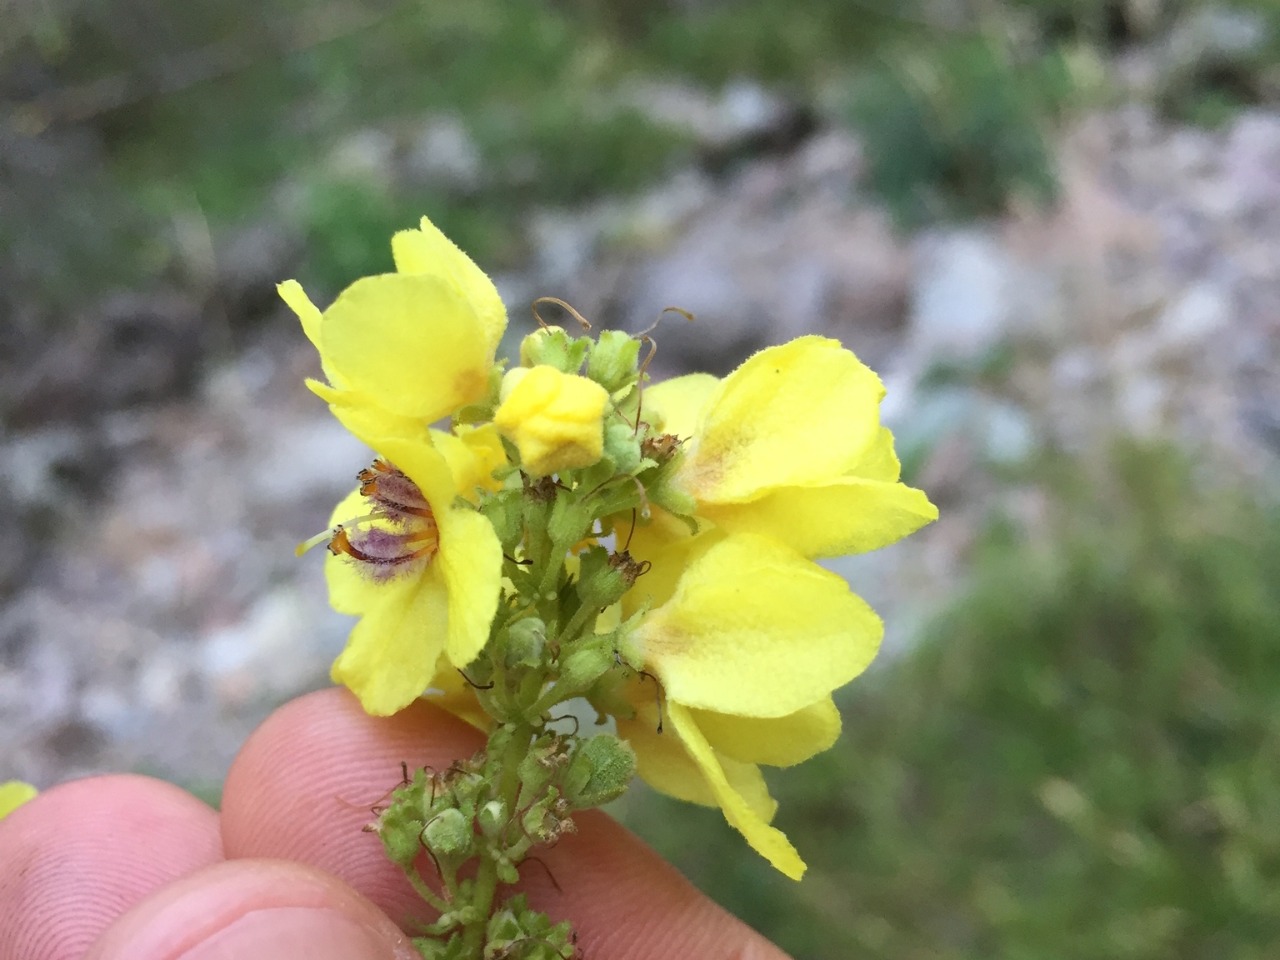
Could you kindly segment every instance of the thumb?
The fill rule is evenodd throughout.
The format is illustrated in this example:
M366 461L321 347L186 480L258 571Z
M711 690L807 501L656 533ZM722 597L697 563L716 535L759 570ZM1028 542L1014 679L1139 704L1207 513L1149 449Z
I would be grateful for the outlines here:
M299 864L267 860L237 860L220 863L192 874L160 890L119 918L92 947L85 960L239 960L258 957L288 960L417 960L421 956L392 921L365 898L332 876Z

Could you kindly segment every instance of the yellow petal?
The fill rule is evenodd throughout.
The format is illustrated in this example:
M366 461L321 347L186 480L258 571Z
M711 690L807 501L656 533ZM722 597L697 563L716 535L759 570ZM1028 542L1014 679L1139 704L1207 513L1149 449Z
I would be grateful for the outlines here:
M414 481L432 508L439 531L439 549L432 562L432 569L440 572L448 589L448 613L447 649L450 661L461 668L474 660L487 641L493 617L496 612L501 581L502 549L490 522L468 506L454 507L458 489L444 457L432 447L395 438L387 438L377 442L374 447Z
M830 557L867 552L892 544L937 519L938 511L922 491L904 485L847 477L822 485L782 487L757 500L745 504L703 505L702 513L728 533L754 533L780 540L807 557Z
M653 671L661 678L669 700L694 707L742 716L778 717L793 713L821 699L859 674L876 654L883 632L881 620L841 579L772 539L749 534L732 535L710 547L685 569L672 599L643 619L633 638Z
M440 550L436 560L448 586L449 609L447 652L452 663L463 668L475 659L487 643L498 603L501 581L502 549L492 525L483 515L467 509L449 510L440 520Z
M718 795L676 731L669 724L659 733L657 708L653 705L645 705L639 710L635 719L617 721L617 733L636 750L638 775L655 790L680 800L707 806L719 806ZM718 755L716 760L724 777L757 817L767 822L772 819L777 807L757 766Z
M833 701L829 697L794 713L783 717L768 719L740 717L699 710L691 711L700 729L718 754L744 763L788 767L802 762L834 745L841 731L841 716Z
M399 436L375 437L370 444L375 451L408 476L418 488L432 509L438 525L443 524L443 518L459 493L446 459L430 442L430 435L424 430L421 443Z
M710 399L703 421L678 472L677 485L700 501L721 503L748 501L777 486L819 482L842 475L877 438L879 432L878 405L884 390L877 376L836 341L810 335L755 354L728 376Z
M518 446L522 468L533 475L546 475L589 466L599 461L603 450L603 416L610 397L600 384L579 375L568 374L546 365L510 371L504 379L504 398L494 415L493 422L501 433Z
M702 735L689 711L679 704L671 703L668 710L669 721L710 786L727 821L745 837L751 847L763 856L778 870L792 879L799 880L807 868L797 852L782 832L770 826L733 787L710 745Z
M368 397L349 390L341 390L313 379L308 379L304 382L311 391L329 404L330 411L350 432L367 445L372 447L377 439L389 436L399 436L426 443L427 431L427 421L417 418L406 417L386 409Z
M332 554L326 550L324 571L328 587L330 605L339 613L358 616L379 602L379 585L349 557ZM361 517L369 512L368 499L361 495L358 488L340 501L333 511L330 520L330 528Z
M718 377L703 373L694 373L664 381L643 391L641 417L662 431L684 438L693 437L697 430L700 418L720 381Z
M347 646L334 663L331 672L334 682L347 686L357 697L370 715L389 715L403 709L424 692L431 680L445 645L448 599L444 581L433 565L420 573L370 585L376 592L376 603L369 604L349 637Z
M22 781L11 780L0 784L0 820L35 797L38 792L35 787Z
M476 488L492 491L499 489L501 485L493 476L495 470L506 464L506 456L499 434L491 423L479 427L459 426L454 433L432 430L430 434L433 444L445 459L453 476L456 489L464 496L474 500Z
M312 302L299 282L293 279L277 284L277 292L291 310L297 315L306 336L316 349L320 350L321 311Z
M637 561L649 561L650 567L623 596L621 603L624 616L630 616L646 604L652 609L665 604L674 594L684 570L714 544L723 539L723 535L715 531L692 537L683 522L658 508L653 508L654 522L646 526L637 526L633 532L622 528L615 528L614 533L620 544L630 539L629 551Z
M901 464L895 452L892 432L886 427L881 426L875 438L858 459L850 467L846 475L866 479L892 483L898 480L901 474Z
M495 347L475 309L447 279L429 274L393 274L362 278L347 288L324 314L321 331L322 358L335 369L345 388L398 415L431 423L486 394Z
M424 216L419 229L397 232L392 239L392 249L397 271L406 274L433 274L446 277L455 285L465 300L472 305L481 323L485 342L491 349L495 349L507 325L507 315L499 294L489 277L462 251Z

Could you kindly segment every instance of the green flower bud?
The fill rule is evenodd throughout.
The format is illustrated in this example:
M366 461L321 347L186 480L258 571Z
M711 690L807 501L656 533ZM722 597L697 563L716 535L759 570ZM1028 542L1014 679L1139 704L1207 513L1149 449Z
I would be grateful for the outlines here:
M564 795L576 810L600 806L615 799L625 791L636 773L636 755L629 743L609 734L600 734L584 741L576 752L564 777Z
M626 552L610 554L603 548L589 550L582 558L579 577L578 595L584 605L601 610L619 601L635 582L638 576L647 568L637 563Z
M426 824L422 834L423 841L430 850L441 858L456 858L469 854L474 842L474 833L472 824L461 811L455 808L448 808L438 813Z
M634 474L640 467L643 458L639 440L632 425L622 421L615 421L606 423L604 434L603 455L613 463L620 474Z
M535 617L526 617L511 625L508 632L505 654L505 664L509 670L521 667L536 668L543 662L546 636L546 627L543 621Z
M556 699L562 701L585 691L613 667L615 662L612 651L605 643L592 638L583 641L560 662L559 677L555 686Z
M580 370L592 343L588 338L573 338L563 328L556 326L541 327L525 337L520 346L521 365L527 367L546 365L569 374L575 374Z
M513 885L519 881L519 873L517 868L507 857L501 857L496 861L498 879L502 884Z
M372 829L377 832L389 859L403 867L412 864L422 849L421 835L423 828L422 821L409 815L403 806L392 806L382 813Z
M507 806L500 800L495 799L488 802L481 807L477 815L476 821L481 831L487 838L492 839L499 837L508 825Z
M602 330L588 360L587 377L603 385L611 394L637 381L637 362L641 342L623 331Z
M660 469L654 482L646 482L646 492L651 503L662 507L672 514L685 519L690 523L692 532L696 532L696 524L689 519L697 512L697 503L691 495L676 489L668 482L668 472Z

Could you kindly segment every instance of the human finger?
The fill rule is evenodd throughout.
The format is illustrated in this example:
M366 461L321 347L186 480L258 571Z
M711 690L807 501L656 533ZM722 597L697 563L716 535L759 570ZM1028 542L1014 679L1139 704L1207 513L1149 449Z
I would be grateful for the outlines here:
M240 960L247 957L305 957L309 960L416 960L421 957L398 927L369 901L332 876L297 862L243 859L214 864L160 888L119 918L91 948L84 960Z
M401 765L444 769L455 760L468 757L484 744L480 734L459 720L422 702L391 718L370 718L347 691L331 689L304 696L280 708L251 736L234 763L227 780L222 809L225 852L228 857L278 857L312 864L345 880L409 929L424 916L424 907L397 868L388 861L377 838L360 829L371 820L370 810L400 778ZM781 960L783 953L699 892L627 830L599 811L575 815L579 831L538 856L546 870L528 864L524 886L534 904L556 918L572 919L585 953L595 960L634 960L655 955Z
M173 785L147 777L120 775L82 779L51 788L0 821L0 960L79 960L91 944L115 919L159 887L222 858L217 814L207 805Z

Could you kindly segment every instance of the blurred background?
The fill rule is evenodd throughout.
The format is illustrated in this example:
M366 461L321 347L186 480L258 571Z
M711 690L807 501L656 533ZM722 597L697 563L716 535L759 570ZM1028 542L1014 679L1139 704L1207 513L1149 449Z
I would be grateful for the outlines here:
M1274 503L1280 417L1280 5L1274 0L291 0L8 0L0 14L0 511L9 548L0 553L0 774L48 784L101 769L130 769L173 779L211 798L244 735L281 700L321 685L349 625L325 609L320 556L294 560L292 546L318 530L366 457L300 383L317 365L273 284L296 275L322 304L358 275L390 269L388 235L427 214L495 276L520 333L536 295L562 296L599 325L639 329L672 304L698 315L660 328L661 370L729 369L755 347L809 331L837 336L882 373L907 480L931 493L944 518L903 545L836 565L888 620L886 648L873 670L843 693L847 733L835 750L775 779L782 825L812 866L799 886L769 872L714 813L636 791L617 812L701 886L801 959L1280 957L1280 516Z

